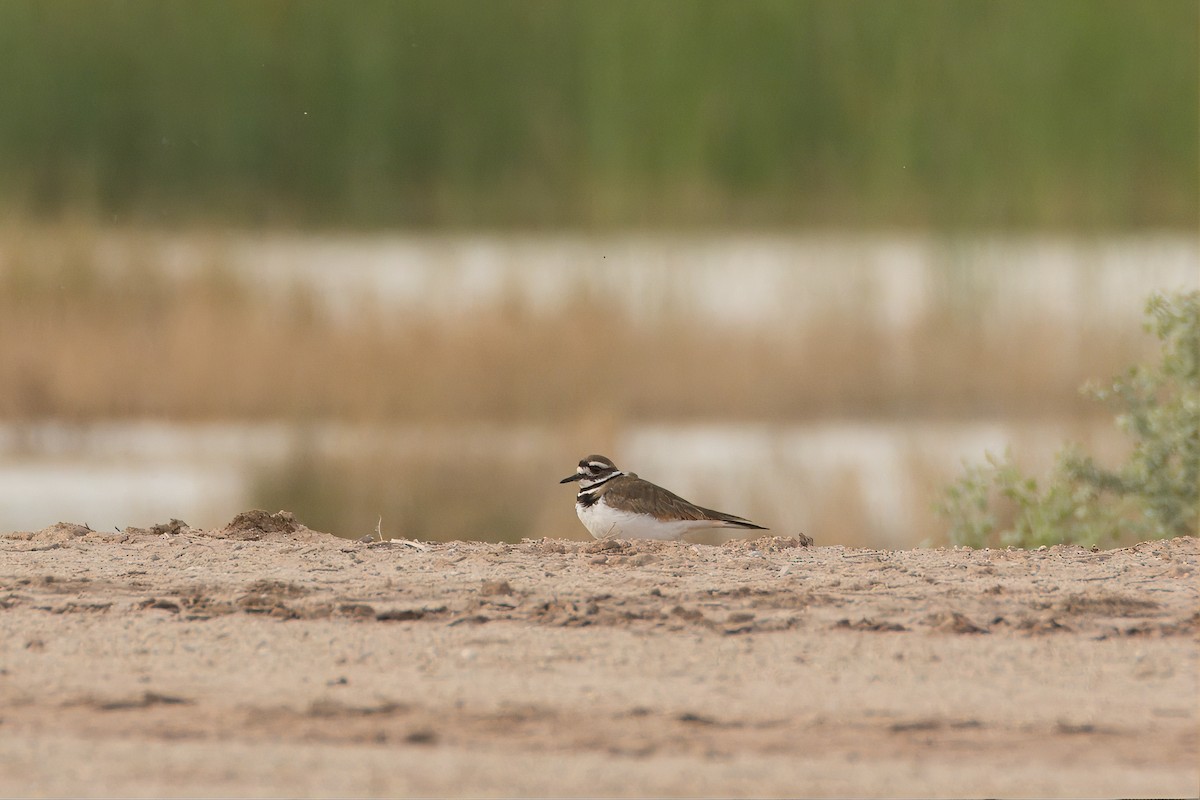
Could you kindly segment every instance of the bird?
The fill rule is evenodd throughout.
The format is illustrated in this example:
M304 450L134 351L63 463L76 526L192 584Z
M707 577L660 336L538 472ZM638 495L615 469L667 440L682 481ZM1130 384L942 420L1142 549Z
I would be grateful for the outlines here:
M768 530L746 519L696 505L632 472L626 473L617 468L612 459L594 453L580 460L575 473L562 479L559 483L580 482L576 503L577 514L591 535L597 539L627 539L678 540L690 533L714 529Z

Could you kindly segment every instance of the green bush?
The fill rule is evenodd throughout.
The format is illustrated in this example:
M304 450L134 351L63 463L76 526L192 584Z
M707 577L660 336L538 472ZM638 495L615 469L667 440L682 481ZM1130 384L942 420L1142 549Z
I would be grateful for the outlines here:
M1133 438L1133 450L1127 461L1115 470L1106 469L1074 445L1063 449L1051 474L1043 483L1020 472L1008 451L1002 459L988 452L985 465L968 465L959 480L946 488L936 511L950 521L950 542L974 547L1015 545L1024 547L1061 543L1108 546L1126 541L1200 534L1200 291L1152 296L1147 304L1147 329L1153 330L1163 345L1158 364L1135 366L1105 387L1088 386L1082 391L1117 410L1116 424Z

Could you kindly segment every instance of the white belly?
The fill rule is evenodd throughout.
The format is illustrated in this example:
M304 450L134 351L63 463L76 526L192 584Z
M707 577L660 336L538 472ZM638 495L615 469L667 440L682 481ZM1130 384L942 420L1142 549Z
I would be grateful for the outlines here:
M587 507L577 503L576 508L579 518L594 538L599 539L617 538L625 539L678 540L688 533L723 526L718 522L699 520L663 521L650 516L612 509L601 500Z

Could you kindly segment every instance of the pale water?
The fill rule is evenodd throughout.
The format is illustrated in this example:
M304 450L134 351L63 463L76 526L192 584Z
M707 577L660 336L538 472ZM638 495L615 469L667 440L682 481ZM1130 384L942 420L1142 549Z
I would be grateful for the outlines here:
M922 236L851 235L577 236L350 236L242 235L196 237L139 234L135 237L109 234L97 238L96 261L114 272L145 263L181 280L217 265L261 290L259 298L285 297L292 286L310 290L319 307L337 318L354 321L366 310L449 318L502 304L549 314L571 301L608 303L649 324L669 314L702 319L717 325L796 326L815 316L846 312L898 329L913 323L935 305L955 304L978 315L981 326L1000 329L1017 318L1054 319L1071 328L1087 322L1120 325L1140 320L1144 298L1152 291L1200 287L1200 239L1177 235L1089 238L1053 237L978 237L955 240ZM7 258L0 243L0 270Z
M299 457L365 458L384 450L401 464L407 457L417 464L432 454L451 453L465 463L486 463L502 452L514 467L535 461L563 464L561 469L546 474L545 492L525 498L531 506L561 505L562 530L530 530L530 535L579 535L582 530L567 512L573 505L573 492L564 492L557 481L583 455L567 448L564 432L534 427L477 425L451 429L322 425L295 431L281 425L172 425L160 423L107 423L82 426L46 423L0 427L0 531L37 529L58 521L86 523L97 529L148 525L178 517L196 526L218 526L251 504L254 479ZM890 546L913 545L936 537L929 516L933 488L953 476L963 459L979 460L986 449L999 454L1012 444L1031 466L1046 467L1065 438L1073 438L1111 459L1122 451L1122 439L1107 425L1079 427L1050 423L957 422L898 422L832 422L795 425L732 424L631 426L616 433L612 455L622 466L703 504L748 516L780 533L810 532L854 523L861 541Z

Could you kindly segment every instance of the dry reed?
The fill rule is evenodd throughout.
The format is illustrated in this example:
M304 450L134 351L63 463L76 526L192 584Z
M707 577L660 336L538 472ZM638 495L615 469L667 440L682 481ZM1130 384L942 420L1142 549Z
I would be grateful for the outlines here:
M51 258L36 248L10 247L0 270L0 417L89 419L158 416L182 420L233 419L337 419L355 421L531 420L566 423L582 416L629 420L791 420L824 417L1070 417L1095 411L1076 392L1083 380L1111 374L1146 353L1148 342L1135 330L1065 330L1058 319L1021 320L1001 335L989 334L962 308L936 307L904 331L889 329L853 313L833 312L787 331L717 329L683 313L637 325L620 309L577 299L554 313L535 313L511 304L448 320L362 314L354 325L336 324L317 312L317 299L301 291L266 298L231 278L218 262L190 279L168 280L154 263L135 263L116 273L100 265L86 235Z

